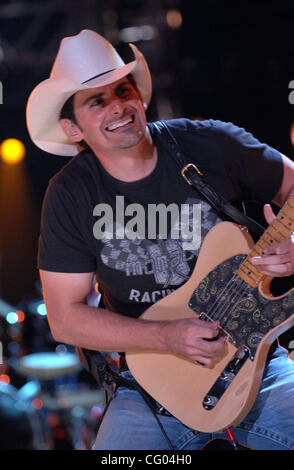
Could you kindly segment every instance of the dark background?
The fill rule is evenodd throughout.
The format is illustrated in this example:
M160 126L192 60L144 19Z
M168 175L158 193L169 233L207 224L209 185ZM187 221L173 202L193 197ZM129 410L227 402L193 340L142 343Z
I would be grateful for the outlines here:
M37 296L36 285L37 280L36 257L42 199L49 180L69 159L44 153L32 144L26 130L25 109L27 99L32 89L48 76L61 39L65 36L77 34L81 29L92 28L110 39L126 61L130 60L128 42L134 42L144 54L151 69L154 88L153 99L147 113L149 119L177 117L210 118L231 121L253 133L259 140L264 141L293 158L294 152L290 137L290 128L294 118L294 106L289 103L289 82L294 79L293 50L294 2L286 0L275 2L261 0L240 2L218 0L194 1L164 0L86 0L82 1L74 0L0 0L0 79L3 85L3 102L0 106L0 142L9 137L15 137L23 141L27 150L25 161L17 166L8 166L0 162L0 248L0 298L14 305L26 298ZM165 15L172 9L176 9L182 14L182 25L177 28L169 27ZM139 32L136 37L125 38L126 28L147 26L153 27L151 37Z

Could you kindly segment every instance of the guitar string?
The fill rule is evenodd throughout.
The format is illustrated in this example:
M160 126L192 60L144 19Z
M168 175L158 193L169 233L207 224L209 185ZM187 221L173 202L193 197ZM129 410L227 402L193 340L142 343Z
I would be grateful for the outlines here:
M250 286L243 280L238 276L234 275L221 292L207 312L206 315L209 316L208 314L214 309L214 310L213 320L220 320L224 318L228 310L232 303L239 302L244 298L248 297L248 291L250 291ZM277 228L271 225L265 232L259 242L266 241L265 235L266 236L270 235L270 240L280 241L282 240L277 240L269 233L267 233L270 228L272 228L284 239L288 238L282 234ZM221 309L215 309L214 308L215 304L216 306L225 294L226 301L219 304ZM231 293L232 289L237 287L239 289L233 293L233 297L231 296L232 292ZM238 283L243 284L242 295L240 292L240 284L238 287ZM244 265L245 261L240 265L239 269ZM279 220L278 218L274 220ZM287 227L288 231L290 229ZM240 295L238 297L238 292ZM230 293L230 296L227 294ZM257 281L253 279L255 282Z
M233 292L234 295L239 294L241 296L245 294L240 293L240 287L238 286L238 291L233 290L236 285L236 281L246 284L240 277L235 274L221 291L215 300L206 313L206 315L214 321L221 319L226 312L234 297L230 297L228 294ZM225 301L219 302L225 295ZM212 312L213 310L213 315L208 315ZM215 309L216 304L218 308Z
M231 304L241 300L247 296L250 289L250 286L243 280L239 276L235 274L227 284L216 299L206 314L210 318L209 313L214 310L213 320L220 320L224 318ZM275 239L272 234L268 233L268 232L271 227L281 236L286 239L288 237L284 236L272 223L264 233L258 243L265 242L266 247L269 241L265 238L269 235L271 240L280 241ZM281 222L279 216L274 220L277 221L286 228L291 231L291 229ZM285 212L281 210L282 213L286 219L293 220ZM225 294L226 301L221 303L219 302L224 296ZM240 287L243 283L243 288L240 294ZM239 269L244 265L245 261L240 265ZM219 305L219 309L215 309L215 305ZM239 291L234 291L237 285ZM257 281L253 278L254 282ZM265 246L261 246L262 249ZM233 297L231 296L233 291ZM290 222L289 226L292 224Z
M220 295L216 298L214 303L208 311L210 313L214 307L220 300L226 294L226 301L219 304L218 308L214 309L213 319L221 321L225 317L228 310L234 302L234 305L247 297L249 292L250 292L251 288L241 277L236 274L231 278L231 281L227 285L222 291ZM228 289L226 292L226 287ZM227 324L227 322L224 323Z
M235 283L235 286L239 289L235 291L235 295L234 296L230 296L226 305L225 308L221 309L218 313L218 320L224 324L225 325L227 325L229 321L233 319L233 314L235 310L234 306L237 305L240 307L240 301L248 299L248 293L250 292L250 288L243 280L239 279L236 283L240 285L238 287ZM240 289L241 286L241 291Z
M207 315L209 316L210 312L214 309L213 317L211 314L210 316L214 321L218 320L221 322L222 319L225 318L225 320L221 326L223 329L225 326L232 317L226 319L226 314L233 304L239 303L244 299L248 298L248 294L252 288L245 281L238 276L235 275L223 290L209 309ZM219 303L220 299L226 294L226 300L219 304L219 308L214 308L215 305ZM229 290L226 293L226 288ZM229 291L230 295L227 295ZM240 287L242 288L240 292Z
M213 305L208 310L207 314L208 316L213 309L213 316L209 315L215 320L221 321L226 315L226 314L231 307L232 303L238 302L247 296L246 290L249 290L249 286L238 276L234 275L231 280L226 287L228 288L228 290L224 289L222 291L215 301ZM220 299L225 295L226 300L219 303ZM223 322L222 328L227 322ZM217 308L213 307L217 304ZM240 286L242 288L240 291Z
M241 277L236 274L234 275L227 284L216 299L209 309L207 315L214 309L213 320L221 320L225 315L228 309L233 302L239 301L246 296L250 287ZM219 302L225 295L226 301ZM243 283L243 288L240 293L240 287ZM238 269L243 265L245 261L244 261ZM218 304L218 308L213 308ZM233 290L237 288L239 290ZM231 295L233 292L233 298ZM239 293L239 298L237 297Z
M284 227L288 230L292 231L291 230L289 227L289 226L293 224L292 223L287 226L288 225L286 225L282 222L282 218L280 219L275 219L274 223L276 221L277 221ZM289 218L289 220L293 220L289 217L287 217L286 218ZM283 218L285 218L285 215L284 217L283 215Z

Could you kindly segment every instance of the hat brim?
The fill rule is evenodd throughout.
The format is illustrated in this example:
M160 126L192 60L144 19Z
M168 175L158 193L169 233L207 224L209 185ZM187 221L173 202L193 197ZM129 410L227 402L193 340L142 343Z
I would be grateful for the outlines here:
M143 56L133 44L130 44L135 56L135 60L102 75L88 80L85 84L80 84L65 78L50 78L40 83L32 92L28 100L26 115L27 125L30 136L33 142L40 148L45 151L56 155L67 156L73 156L78 153L78 149L76 145L68 139L61 127L59 121L60 112L67 99L78 91L108 85L132 73L143 100L148 106L151 99L152 91L152 87L151 78L148 66Z

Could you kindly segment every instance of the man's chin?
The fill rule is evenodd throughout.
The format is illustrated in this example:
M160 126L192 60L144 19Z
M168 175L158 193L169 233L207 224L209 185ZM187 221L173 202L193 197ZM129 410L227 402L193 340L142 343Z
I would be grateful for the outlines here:
M109 138L108 136L108 141L111 142L112 146L116 148L126 149L127 148L131 148L139 144L142 139L143 139L144 135L144 131L141 129L131 130L127 129L123 131L121 131L115 135L113 135Z

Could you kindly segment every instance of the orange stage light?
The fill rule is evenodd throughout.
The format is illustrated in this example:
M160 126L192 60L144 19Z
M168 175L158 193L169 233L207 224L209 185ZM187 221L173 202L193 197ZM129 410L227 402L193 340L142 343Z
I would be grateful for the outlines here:
M3 141L0 146L0 155L3 161L7 164L16 164L20 162L24 159L26 151L25 148L24 144L19 140L14 138L10 138Z
M0 377L0 383L3 385L8 385L10 382L10 377L6 374L1 374Z
M294 122L293 122L290 128L290 139L293 146L294 146Z
M25 317L25 315L23 311L19 310L18 309L15 313L17 316L17 322L19 322L19 323L24 321Z
M183 20L182 15L180 11L176 9L171 9L167 11L166 16L166 20L169 27L173 29L177 29L181 27L182 25Z

